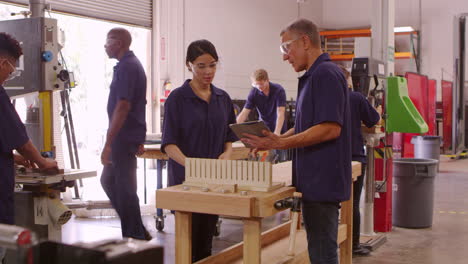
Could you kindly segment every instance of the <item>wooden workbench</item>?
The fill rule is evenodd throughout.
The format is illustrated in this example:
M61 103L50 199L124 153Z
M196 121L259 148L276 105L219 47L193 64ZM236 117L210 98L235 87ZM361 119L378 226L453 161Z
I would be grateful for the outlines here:
M215 255L198 262L199 264L216 263L240 263L241 256L243 263L253 264L266 263L307 263L308 259L307 246L297 246L295 257L286 257L287 242L285 237L289 235L290 221L261 234L261 219L280 212L273 207L274 202L287 197L291 197L296 188L292 187L283 187L272 192L248 192L247 196L238 193L224 194L212 192L203 192L200 188L192 187L188 190L184 190L182 185L156 190L156 207L175 210L176 240L175 250L176 254L175 258L177 264L191 263L191 219L192 213L202 213L231 216L241 218L244 225L243 242L226 249ZM350 200L342 203L341 217L338 235L338 241L340 249L340 264L352 264L352 195ZM290 185L291 179L291 161L273 166L273 181L283 181ZM361 174L361 164L353 161L353 179ZM273 252L277 255L271 258L262 250L262 246L276 247ZM298 236L297 244L304 244L305 236L305 231L301 230ZM278 251L278 247L283 249Z

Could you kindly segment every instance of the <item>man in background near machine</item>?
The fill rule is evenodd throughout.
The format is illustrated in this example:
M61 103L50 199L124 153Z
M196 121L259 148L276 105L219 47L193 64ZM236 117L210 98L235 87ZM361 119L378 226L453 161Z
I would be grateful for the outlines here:
M283 30L280 35L282 42L280 46L283 58L289 62L296 72L306 71L299 79L295 126L281 136L265 131L263 137L248 135L241 140L252 145L258 150L265 149L281 149L296 148L296 153L293 159L293 185L303 194L302 205L302 210L307 237L310 262L314 264L338 264L337 247L338 225L340 202L350 199L352 174L351 169L351 137L349 99L349 93L345 77L337 65L333 63L327 53L322 53L319 32L317 26L311 21L304 19L298 19Z
M36 165L42 170L47 171L57 169L57 162L51 159L43 158L40 153L32 143L28 136L25 128L9 98L3 86L4 82L9 80L10 76L14 76L16 62L22 54L22 50L18 41L2 31L0 34L0 223L14 225L14 205L15 163L27 167L35 167ZM5 252L3 248L0 248L0 264L2 262ZM22 155L13 154L13 150L18 152Z
M130 34L125 28L114 28L108 32L105 46L105 50L109 58L119 60L114 69L113 79L111 84L107 107L109 122L106 140L101 156L101 161L104 166L101 177L101 183L103 188L120 218L121 222L122 236L127 237L150 240L151 236L143 225L137 193L136 156L140 145L144 142L146 134L146 127L145 114L147 81L143 67L138 59L130 49L132 39Z
M251 78L253 88L250 91L243 109L237 118L237 123L241 123L246 121L252 109L257 108L257 110L261 120L265 122L266 126L277 135L280 135L286 131L285 118L286 95L284 88L280 85L269 81L268 73L263 69L259 69L254 71Z
M363 187L365 171L366 171L366 158L365 147L361 127L363 123L366 127L370 128L376 125L380 119L380 115L369 102L363 94L357 91L352 91L352 85L350 73L344 66L339 65L348 81L348 86L350 89L350 95L349 95L351 115L351 131L352 153L352 160L360 162L362 164L361 169L361 175L357 177L357 180L353 182L353 255L366 256L370 254L370 250L362 246L360 242L360 199Z

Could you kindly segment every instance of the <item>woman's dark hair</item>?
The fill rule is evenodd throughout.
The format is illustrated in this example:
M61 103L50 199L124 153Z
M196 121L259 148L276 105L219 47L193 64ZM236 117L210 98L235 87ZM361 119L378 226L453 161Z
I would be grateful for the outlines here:
M218 57L215 46L209 41L204 39L200 40L194 41L188 46L187 50L186 63L195 61L198 57L207 54L211 55L215 60L216 61L218 61Z
M18 60L21 55L23 54L22 49L18 41L5 32L0 32L0 56L8 56L12 57L16 60Z

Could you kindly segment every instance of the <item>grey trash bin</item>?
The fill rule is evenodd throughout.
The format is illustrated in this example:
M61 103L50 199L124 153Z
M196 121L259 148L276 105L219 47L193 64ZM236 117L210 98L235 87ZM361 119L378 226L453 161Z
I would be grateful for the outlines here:
M440 161L440 144L441 140L439 136L416 136L412 137L411 142L414 146L414 157L417 159L434 159ZM437 164L437 171L439 171L439 164Z
M394 226L410 228L423 228L432 226L434 198L434 180L437 173L435 168L439 161L432 159L397 159L393 161L393 187L392 220Z

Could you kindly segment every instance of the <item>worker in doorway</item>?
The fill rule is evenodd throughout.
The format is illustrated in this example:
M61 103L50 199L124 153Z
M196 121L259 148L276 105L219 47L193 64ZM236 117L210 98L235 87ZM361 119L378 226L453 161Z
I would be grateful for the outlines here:
M330 56L326 53L322 53L319 32L317 26L311 21L304 19L298 19L286 27L280 34L282 42L280 48L283 55L283 60L288 61L296 72L306 71L299 79L296 112L295 127L280 136L263 130L264 138L246 134L242 141L255 147L254 151L269 149L284 149L295 148L296 152L293 159L293 185L303 194L302 207L303 216L307 237L310 262L314 264L338 264L337 247L338 223L340 202L349 200L351 188L351 135L349 101L349 93L344 75L337 65L330 61Z
M286 131L285 115L286 97L284 88L278 84L270 82L267 71L263 69L259 69L254 71L251 78L253 88L251 90L247 98L245 105L243 109L237 118L237 123L245 122L252 109L257 108L260 119L265 122L266 126L277 135L280 135Z
M113 79L110 86L110 92L107 105L107 111L109 119L109 127L107 131L106 141L101 156L101 162L104 166L101 177L101 185L109 198L113 207L119 215L121 221L122 237L150 240L151 236L143 225L137 193L136 156L140 145L144 142L146 134L146 127L145 114L147 81L143 66L130 48L132 39L130 34L125 28L115 28L108 31L105 50L109 58L119 60L114 68Z
M186 67L192 74L192 79L186 80L182 86L172 91L166 101L165 106L161 150L169 156L168 169L168 186L182 184L185 179L185 161L187 157L196 158L229 159L232 153L232 145L237 139L228 125L235 123L234 106L228 94L212 84L216 72L218 61L218 55L214 45L207 40L198 40L193 42L188 46L186 60ZM218 219L217 215L202 214L194 213L192 217L192 261L196 262L211 255L212 245L212 239L215 232Z
M19 117L6 92L3 86L4 82L10 79L10 76L15 76L16 67L15 66L19 58L23 53L18 41L3 31L0 35L0 223L14 225L14 207L15 163L27 167L33 167L37 166L42 170L57 170L57 164L54 160L42 157L40 153L32 143L27 134L26 129ZM1 264L6 250L0 247L0 262ZM13 154L13 150L15 150L22 155Z
M364 142L361 130L362 123L369 128L374 126L380 121L380 115L376 110L369 102L363 94L357 91L351 91L349 96L351 115L351 131L352 153L352 160L357 161L361 163L361 175L357 177L357 180L353 182L353 255L365 256L370 254L370 250L362 246L360 242L360 199L363 187L365 171L366 171L366 158ZM349 71L344 66L339 65L345 75L348 82L348 87L352 90L352 83Z

